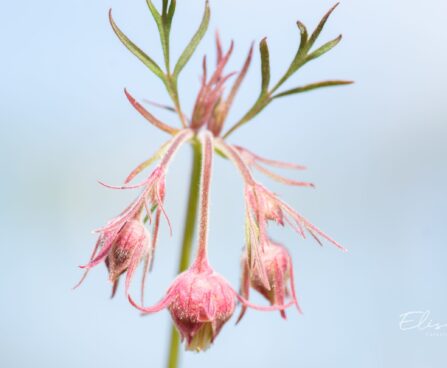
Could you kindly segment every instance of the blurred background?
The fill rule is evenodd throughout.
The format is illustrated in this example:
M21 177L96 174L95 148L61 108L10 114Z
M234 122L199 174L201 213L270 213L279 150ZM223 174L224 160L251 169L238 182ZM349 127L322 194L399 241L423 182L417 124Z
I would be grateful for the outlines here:
M446 276L447 240L447 110L445 100L447 53L447 33L445 26L447 3L443 0L412 1L344 0L324 29L320 44L343 33L345 39L332 52L307 65L287 83L286 88L327 79L355 79L354 86L326 89L279 100L229 139L267 157L306 164L310 170L298 173L295 178L315 182L318 189L286 188L263 178L265 184L350 250L344 255L329 244L322 248L310 239L303 241L290 230L273 229L273 237L289 247L294 260L296 282L304 316L291 309L287 322L277 314L250 311L237 327L232 318L208 353L184 353L182 367L388 367L427 368L444 366L446 358L447 329L422 328L402 331L400 315L412 311L429 311L433 323L447 324ZM0 366L5 368L38 367L163 367L167 349L169 318L167 311L143 318L126 302L121 289L112 301L105 266L96 267L80 290L70 290L82 274L77 266L86 262L96 239L92 231L120 212L136 194L110 191L96 184L97 178L117 185L133 167L151 155L167 137L144 121L125 99L122 91L125 86L137 97L168 103L168 97L158 79L121 45L108 24L107 11L113 6L115 20L124 32L157 60L162 60L158 37L145 1L26 1L4 3L0 15L2 39L0 108L0 241L3 257L0 285ZM239 70L251 42L267 36L270 46L273 81L278 79L295 53L299 38L295 23L299 19L312 29L334 1L296 0L267 1L263 0L213 0L210 31L181 77L180 88L184 108L189 112L199 85L200 59L206 51L214 59L213 32L219 29L225 46L234 38L237 45L228 70ZM239 259L243 242L242 182L234 168L225 161L217 159L213 184L210 250L211 264L237 288L239 281ZM190 149L183 148L168 174L167 208L175 230L171 238L164 223L153 274L149 276L147 300L157 302L173 278L177 265L190 169ZM177 57L197 27L203 12L203 1L179 1L172 33L173 58ZM258 53L230 117L230 123L241 116L258 95L260 79ZM157 115L174 124L178 123L171 115L157 110ZM253 294L254 302L265 302Z

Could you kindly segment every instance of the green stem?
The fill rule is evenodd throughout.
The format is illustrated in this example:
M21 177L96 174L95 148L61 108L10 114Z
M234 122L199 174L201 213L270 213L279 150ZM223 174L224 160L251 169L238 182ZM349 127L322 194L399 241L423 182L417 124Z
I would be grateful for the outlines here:
M178 274L184 271L189 267L193 245L193 241L196 227L198 206L199 202L199 194L201 175L201 163L202 159L201 146L198 141L194 140L192 143L193 153L193 160L191 173L188 204L186 214L183 237L181 255L178 268ZM171 329L170 345L167 368L177 368L179 364L180 346L180 336L174 325Z
M175 109L180 119L183 128L186 128L188 125L185 116L182 111L180 104L180 102L178 92L177 81L174 80L172 76L168 73L165 77L165 85L167 89L168 93L172 100L174 104Z

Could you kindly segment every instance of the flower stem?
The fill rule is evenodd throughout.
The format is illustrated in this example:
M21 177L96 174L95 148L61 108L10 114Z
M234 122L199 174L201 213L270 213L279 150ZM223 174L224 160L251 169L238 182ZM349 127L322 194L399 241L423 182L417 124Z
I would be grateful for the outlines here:
M202 157L201 146L198 140L192 140L193 156L193 161L192 165L189 191L188 204L186 213L182 246L181 255L178 268L178 273L185 271L189 266L191 257L193 241L194 237L197 219L197 213L199 201L199 192L201 176L201 165ZM179 364L180 346L180 336L174 325L171 329L170 345L167 368L177 368Z
M200 196L200 212L199 235L199 242L197 257L194 266L197 266L198 271L203 271L203 268L209 268L207 257L208 234L210 189L213 163L213 138L210 132L205 132L202 137L202 161Z

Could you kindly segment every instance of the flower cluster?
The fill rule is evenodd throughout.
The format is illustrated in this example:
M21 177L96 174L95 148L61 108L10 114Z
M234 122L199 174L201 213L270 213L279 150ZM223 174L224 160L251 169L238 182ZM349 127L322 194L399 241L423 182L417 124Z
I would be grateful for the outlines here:
M126 97L135 109L154 126L171 135L170 139L160 147L155 154L132 171L122 186L112 186L102 183L105 187L121 190L139 189L140 193L126 209L97 231L99 235L89 262L84 267L85 273L78 285L82 283L90 269L103 262L107 268L112 285L112 296L115 295L120 277L125 274L125 293L131 304L145 314L154 313L166 308L188 349L198 351L207 349L233 314L238 301L242 306L238 322L249 308L265 311L279 311L282 317L286 317L285 310L294 304L301 313L295 290L292 258L286 248L269 237L268 228L272 222L282 226L288 225L304 238L308 233L320 243L323 238L343 250L342 246L330 238L253 177L254 169L283 184L304 187L313 187L312 183L297 181L275 173L274 168L304 170L304 166L264 158L240 146L229 144L227 139L230 134L253 118L275 98L322 87L349 83L342 81L327 81L304 86L278 93L279 87L304 64L327 52L339 42L340 36L311 52L311 49L333 9L328 12L310 36L302 23L298 22L301 38L300 47L288 70L278 82L270 88L270 71L268 47L265 39L260 42L262 84L259 98L242 118L223 134L223 130L231 107L240 86L249 68L253 53L252 45L239 73L225 73L225 68L233 52L233 42L225 53L218 35L216 39L217 59L215 70L209 75L206 58L203 59L201 85L190 117L183 113L177 89L178 75L196 48L208 26L210 12L207 1L201 25L175 66L174 70L170 70L169 53L169 33L175 9L175 1L164 0L161 12L148 0L149 8L159 28L166 64L166 72L122 33L110 16L112 27L122 42L163 81L174 105L167 108L177 113L182 126L178 129L158 119L125 90ZM170 227L169 218L164 207L166 173L177 151L187 142L199 148L200 172L198 243L198 250L194 261L177 276L159 303L150 307L144 306L145 275L149 272L156 248L161 217L165 218ZM216 153L233 163L242 176L244 187L246 240L242 256L240 293L236 292L230 284L211 267L207 257L209 218L209 207L213 162ZM144 264L140 304L128 292L136 270L140 263ZM255 289L269 302L269 306L254 305L248 300L251 288ZM159 162L146 179L137 184L132 184L136 176L155 162ZM224 89L233 75L235 79L227 94Z

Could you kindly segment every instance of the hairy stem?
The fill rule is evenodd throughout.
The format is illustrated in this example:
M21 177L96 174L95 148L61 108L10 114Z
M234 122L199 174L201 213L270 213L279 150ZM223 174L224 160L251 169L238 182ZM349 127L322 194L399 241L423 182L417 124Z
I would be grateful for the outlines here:
M199 247L196 261L200 270L203 267L207 267L208 263L207 256L208 231L209 213L209 207L210 191L212 171L213 161L213 153L214 149L213 144L213 138L210 132L205 132L202 138L202 159L203 163L202 168L200 193L201 192L199 235Z
M180 119L183 128L186 128L188 124L181 108L178 91L177 82L178 81L173 80L173 77L168 73L166 77L165 85L167 89L169 95L174 104L175 108L176 111Z
M199 191L201 176L201 169L202 155L200 143L196 140L192 141L193 155L193 161L191 173L188 204L186 213L182 246L181 255L178 268L178 274L184 271L189 267L197 219L197 213L199 201ZM177 368L179 364L180 346L180 336L174 325L171 329L170 345L167 368Z

